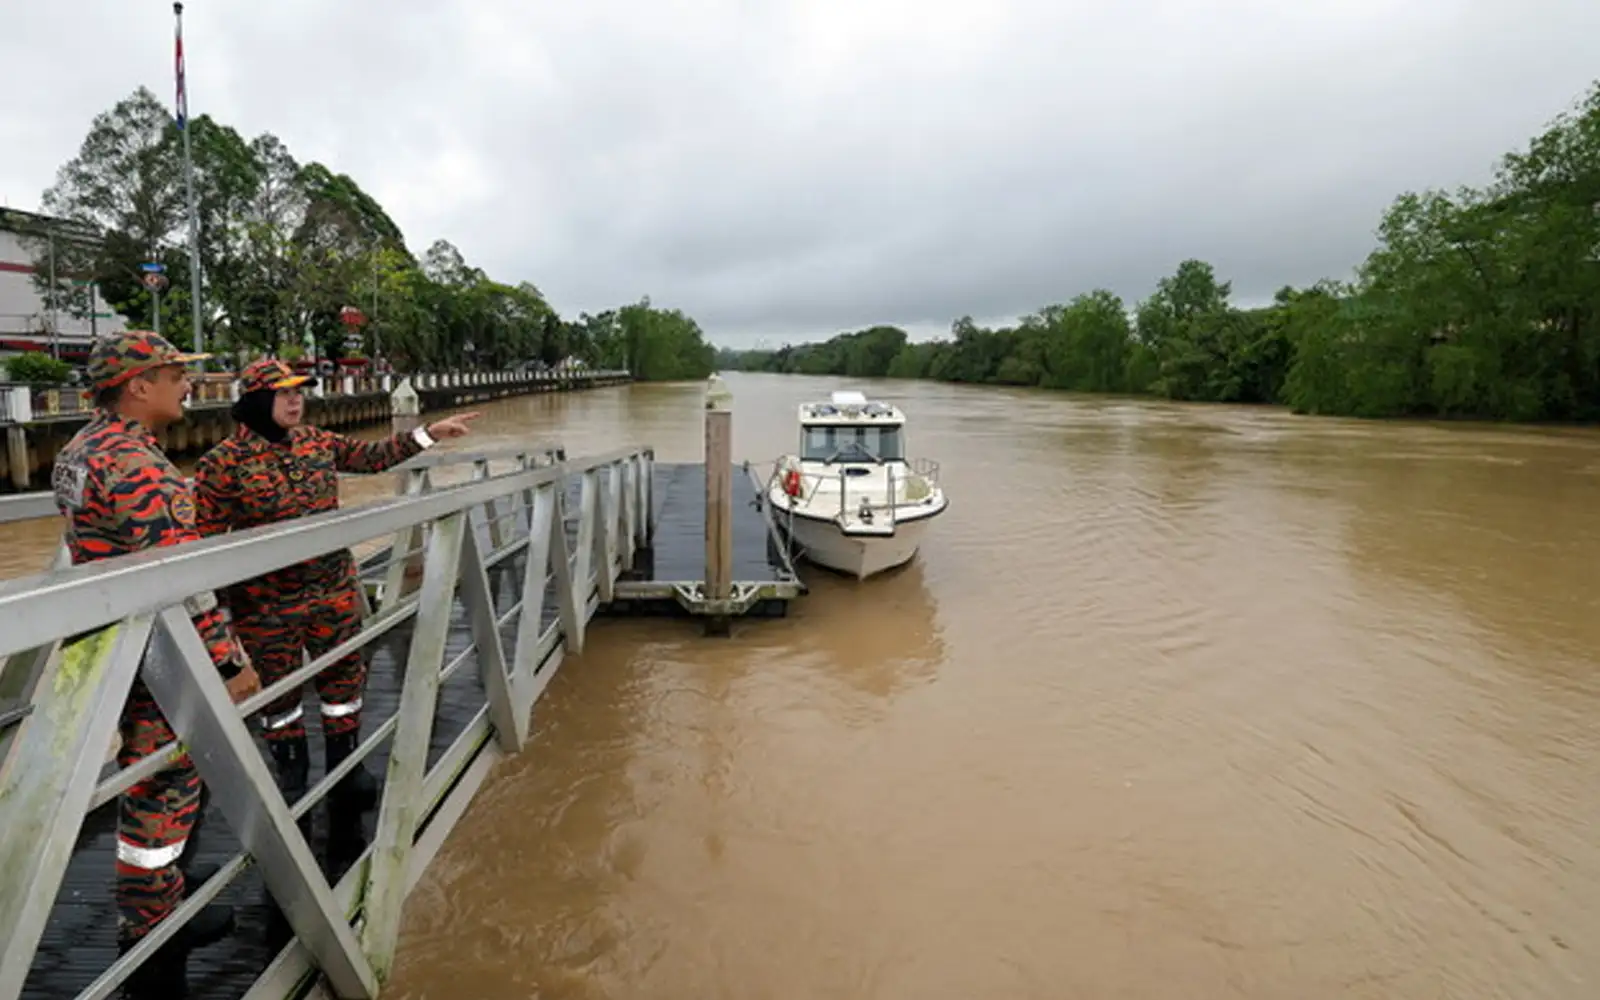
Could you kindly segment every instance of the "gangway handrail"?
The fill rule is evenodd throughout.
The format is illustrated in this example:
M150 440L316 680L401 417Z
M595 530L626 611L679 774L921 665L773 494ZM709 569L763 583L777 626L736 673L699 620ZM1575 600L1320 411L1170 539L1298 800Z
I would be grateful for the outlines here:
M14 1000L23 988L86 813L151 758L104 779L105 751L135 673L143 677L211 791L212 801L245 848L135 947L105 970L78 997L103 998L253 861L296 934L249 996L281 996L314 970L333 997L374 998L392 963L404 896L495 760L520 750L528 735L528 714L565 654L581 652L587 620L653 533L652 449L624 448L603 455L529 465L495 476L480 464L472 481L199 541L0 583L0 655L51 647L28 707L0 753L0 913L0 1000ZM182 602L187 599L363 540L427 530L420 583L414 592L389 591L357 636L276 684L274 690L297 684L349 652L410 621L398 710L296 803L286 802L249 732L245 717L267 694L233 705ZM378 746L393 739L373 843L335 887L324 877L295 821ZM451 675L475 661L487 701L431 769L426 765L438 691ZM464 607L471 643L445 662L456 597ZM504 612L490 572L522 585ZM552 586L557 610L547 626L543 600ZM569 517L566 494L576 479L579 510ZM501 636L514 623L514 641Z
M0 639L0 657L104 626L138 613L153 613L194 596L226 587L287 566L407 528L514 493L536 488L616 462L641 450L625 448L604 455L436 489L430 493L389 498L358 506L215 536L180 546L166 547L0 582L0 619L8 624Z
M563 458L566 450L560 443L548 442L528 446L512 445L473 451L424 451L395 467L399 471L427 468L436 468L453 465L520 458L526 456L542 455Z
M564 446L554 442L543 442L531 445L512 445L475 451L425 451L388 470L394 474L424 469L434 469L463 464L527 458L561 459L565 454ZM51 490L37 490L0 496L0 525L21 521L46 519L59 515ZM340 478L370 478L370 473L339 473Z

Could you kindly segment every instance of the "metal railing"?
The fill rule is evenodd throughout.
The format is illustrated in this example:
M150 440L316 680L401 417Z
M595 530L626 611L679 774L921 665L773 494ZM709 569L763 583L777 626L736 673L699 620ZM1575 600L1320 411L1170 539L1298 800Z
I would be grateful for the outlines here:
M517 470L540 464L547 464L564 459L565 451L559 443L541 443L514 445L475 451L429 451L418 454L390 470L388 474L399 474L407 484L413 476L418 480L418 490L435 487L435 472L441 468L471 465L473 479L485 478L493 465L501 465L502 471ZM0 524L59 516L52 492L45 490L0 496ZM339 478L368 479L372 474L339 473ZM404 494L409 490L403 485L397 492Z
M653 450L639 447L572 461L528 449L424 457L405 472L406 496L0 584L0 658L17 706L0 733L0 998L14 1000L23 989L87 812L159 769L179 746L168 746L127 768L106 768L106 753L135 674L142 677L193 760L222 818L244 847L131 950L102 971L77 997L102 999L250 865L257 868L296 935L246 995L254 1000L288 997L315 976L337 998L374 998L392 966L405 897L495 762L523 748L531 710L566 654L582 651L587 622L653 534ZM242 703L233 704L182 601L310 558L387 537L395 557L362 571L384 578L360 633ZM380 637L403 638L398 707L391 718L371 728L354 753L294 802L286 801L246 722L261 706ZM296 822L382 743L392 740L373 842L335 885L324 876ZM427 763L441 686L470 662L482 676L483 704L431 768ZM465 460L473 478L457 485L433 486L434 471ZM464 612L466 647L446 660L457 602ZM14 515L41 505L39 494L6 500ZM420 577L409 587L404 570L413 556L421 561ZM489 467L503 458L515 467L499 475Z

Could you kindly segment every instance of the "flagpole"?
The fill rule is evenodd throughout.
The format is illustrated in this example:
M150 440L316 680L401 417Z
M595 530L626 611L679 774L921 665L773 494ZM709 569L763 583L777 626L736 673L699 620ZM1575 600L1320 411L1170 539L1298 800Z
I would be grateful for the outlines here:
M178 123L181 131L189 222L189 239L193 346L196 353L204 352L203 339L201 295L201 275L199 239L199 218L195 187L187 104L185 64L182 43L182 23L183 3L175 2L173 6L176 21L175 44L175 65Z

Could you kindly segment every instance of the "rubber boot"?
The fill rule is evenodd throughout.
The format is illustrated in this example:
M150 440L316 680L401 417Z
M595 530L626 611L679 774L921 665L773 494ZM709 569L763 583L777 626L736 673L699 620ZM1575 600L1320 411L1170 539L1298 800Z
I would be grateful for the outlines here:
M366 848L366 833L363 823L363 810L346 798L339 797L336 792L328 801L328 831L323 869L331 884L336 883L356 862Z
M217 874L219 865L197 861L201 843L201 833L206 820L206 812L210 797L208 788L202 782L194 821L184 848L176 864L185 879L185 896L192 895L195 889Z
M331 881L337 881L359 857L366 846L362 815L376 805L379 797L378 783L363 766L357 766L346 778L333 788L328 797L328 833L325 871ZM341 734L325 734L326 765L330 773L353 753L360 736L355 731Z
M223 939L233 932L235 926L233 907L213 903L204 907L124 981L122 992L126 1000L165 1000L190 996L187 979L187 960L190 952ZM119 940L119 955L125 954L137 944L137 940Z
M330 795L330 803L335 795L351 807L363 812L371 809L377 804L379 797L379 786L377 780L367 771L364 762L352 770ZM353 753L359 740L359 732L350 732L324 735L327 771L331 772Z
M187 979L187 953L173 953L170 948L164 948L148 958L125 979L121 987L121 996L127 1000L181 1000L190 996ZM119 957L131 949L137 942L119 942Z
M278 783L287 804L291 807L304 796L309 787L309 749L305 733L285 739L271 739L266 742L274 759ZM264 894L266 899L266 943L271 951L277 952L292 939L293 933L275 898L268 889ZM296 824L308 847L312 846L313 829L311 811L304 812Z
M264 910L263 944L268 952L275 955L291 942L295 936L293 930L281 908L268 889L264 893L266 904Z
M286 802L292 807L294 803L304 796L309 786L309 753L307 739L303 733L293 738L267 741L276 765L278 781ZM296 824L309 845L312 831L310 812L306 811Z

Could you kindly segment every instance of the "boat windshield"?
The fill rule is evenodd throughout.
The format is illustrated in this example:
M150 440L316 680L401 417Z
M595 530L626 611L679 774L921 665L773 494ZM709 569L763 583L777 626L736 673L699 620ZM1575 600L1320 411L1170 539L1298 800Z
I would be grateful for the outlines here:
M901 427L897 426L867 425L808 425L803 427L801 458L806 461L843 461L847 462L904 461Z

